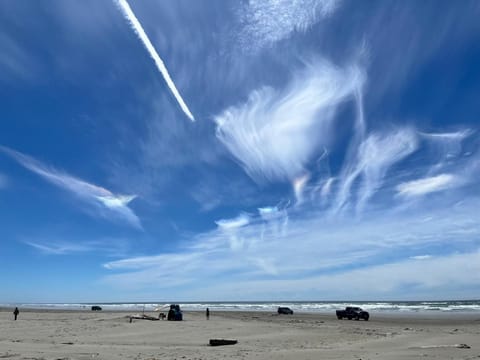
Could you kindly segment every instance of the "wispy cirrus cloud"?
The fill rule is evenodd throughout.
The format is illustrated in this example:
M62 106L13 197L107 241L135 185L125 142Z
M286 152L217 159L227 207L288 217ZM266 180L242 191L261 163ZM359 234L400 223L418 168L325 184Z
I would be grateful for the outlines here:
M338 106L341 102L353 97L362 86L366 78L359 67L353 65L344 69L336 67L327 61L321 60L307 65L304 71L296 73L293 80L284 91L277 91L271 88L262 88L251 93L246 103L229 108L214 118L217 125L216 133L218 138L240 163L248 174L255 180L291 180L304 173L306 164L316 150L323 148L332 141L332 133L330 129Z
M7 187L9 182L8 177L5 175L1 173L0 174L0 189L3 189Z
M340 0L252 0L247 2L241 6L238 13L241 26L238 35L243 48L253 51L273 45L276 42L288 38L294 31L304 32L321 19L330 16L336 9L339 6Z
M331 177L329 177L329 178L325 180L323 184L321 185L320 194L323 200L324 199L331 193L332 185L334 184L335 178Z
M454 132L441 132L433 133L419 132L419 135L422 139L429 147L431 155L435 162L429 170L430 175L440 171L450 164L461 155L462 147L462 143L468 138L474 134L474 131L470 129L465 129Z
M35 73L39 66L35 61L32 61L31 56L20 44L15 41L14 37L9 37L7 33L0 34L0 46L2 47L4 56L0 56L0 82L9 83L20 80L29 79L35 77Z
M292 183L297 205L301 205L303 203L304 199L304 190L309 180L310 176L308 173L294 179Z
M419 132L420 135L428 139L435 140L444 141L448 142L447 146L453 144L454 147L457 148L457 142L463 140L468 137L474 133L471 129L465 129L460 131L452 132L439 132L437 133Z
M410 257L410 259L417 260L425 260L430 259L433 257L430 255L418 255Z
M54 255L63 255L75 253L83 253L91 251L93 247L79 244L69 243L61 242L63 243L46 244L28 241L25 241L25 245L26 244L36 249L45 254Z
M285 279L280 281L273 279L253 279L245 281L225 282L216 282L209 284L206 289L194 288L190 288L181 295L188 300L191 296L201 298L207 289L212 299L220 298L233 301L257 299L266 301L278 298L283 298L288 294L296 293L295 299L301 300L315 295L315 299L331 301L332 298L362 301L368 299L377 300L391 300L393 295L397 300L433 300L444 299L447 293L450 298L462 298L466 299L475 298L480 281L478 274L480 270L480 251L471 252L451 254L422 260L408 259L400 260L393 263L381 264L365 268L353 269L338 273L310 276L300 279ZM352 287L342 287L337 284L351 283ZM258 298L258 289L262 289L262 297Z
M380 132L371 134L359 144L358 149L351 158L347 159L341 174L339 188L336 199L333 205L334 212L344 207L349 199L353 183L361 176L361 184L358 190L356 206L358 211L361 211L368 201L381 185L384 177L389 169L392 166L414 152L418 146L418 142L417 137L413 129L407 128L400 128L384 133Z
M249 224L250 220L250 217L246 214L242 214L237 217L232 219L223 219L216 221L216 223L220 229L225 230L227 230L236 229Z
M315 206L329 207L331 217L353 209L360 216L378 192L382 191L387 174L391 171L394 176L388 179L388 187L397 189L404 197L415 192L408 185L424 187L419 192L426 193L465 183L473 170L472 161L460 160L464 141L475 133L470 129L447 132L430 133L418 131L413 125L393 125L387 130L368 126L363 107L363 92L366 76L358 66L352 66L341 69L324 60L309 63L304 70L293 74L293 80L282 91L264 88L252 92L247 102L227 109L215 117L217 137L235 158L250 177L258 182L291 182L293 189L293 194L298 205L308 200ZM328 157L342 154L331 154L338 128L337 109L341 103L349 100L353 101L355 108L352 133L340 170L336 174L329 171L320 171L311 165L315 157L328 162ZM428 181L403 185L395 184L395 170L400 169L402 162L418 152L423 153L414 160L416 174L407 175L404 169L403 178L416 177L423 172ZM454 178L436 178L440 172L453 174ZM317 203L319 195L321 204Z
M157 52L131 8L126 0L114 0L126 19L130 24L132 28L142 42L151 57L154 61L157 68L163 77L167 85L185 114L190 120L195 121L194 117L177 89L163 61Z
M465 153L464 142L475 134L471 128L448 133L427 133L419 131L414 126L396 126L388 130L372 130L367 134L361 102L358 102L356 125L341 169L334 177L329 169L315 173L315 168L308 168L308 177L323 176L310 186L301 175L292 182L296 199L302 201L309 199L312 206L319 208L329 208L329 215L334 217L346 211L354 209L357 215L363 214L374 195L383 191L391 192L392 187L401 196L394 199L411 201L415 196L456 188L471 183L479 167L477 157L470 152ZM402 165L402 160L414 162L414 171L407 171ZM398 178L410 178L414 179L398 183ZM424 176L418 180L418 174L423 172ZM390 170L388 181L384 184ZM320 160L325 160L323 155Z
M251 222L249 214L241 214L237 217L232 219L224 219L216 221L219 230L224 233L229 240L230 248L235 251L243 249L245 242L241 235L241 228L248 225Z
M440 175L419 179L406 182L399 184L396 188L399 195L409 197L420 196L435 192L442 191L452 188L456 187L462 183L460 178L452 174L440 174Z
M278 232L277 228L284 220L275 207L262 208L257 216L250 215L248 223L234 219L230 222L235 225L226 230L220 228L198 235L177 252L130 258L105 263L104 267L115 272L104 277L104 281L110 285L140 289L149 284L165 280L161 286L168 288L168 277L174 273L180 284L188 284L189 294L194 293L199 297L212 296L210 285L198 284L198 279L216 278L214 287L220 296L225 296L231 283L264 283L270 290L259 292L267 297L270 293L279 296L288 282L296 290L309 283L310 296L320 296L324 293L320 285L314 292L315 284L326 283L330 277L350 281L362 274L373 281L384 279L380 268L408 272L411 266L435 266L441 262L449 269L453 271L457 260L478 257L471 249L479 246L475 238L479 233L478 216L471 211L476 208L476 198L455 207L441 206L431 212L428 219L418 217L416 213L388 211L376 214L367 220L360 222L354 219L338 221L322 217L320 213L306 214L291 212L287 232ZM399 276L394 276L395 282L383 287L375 287L377 293L367 296L375 296L380 294L401 295L404 286L414 278L419 292L429 290L436 281L440 290L451 285L441 281L441 277L408 277L407 281ZM330 289L329 296L345 295L336 283L338 287ZM232 233L241 241L241 246L232 247L231 242ZM258 287L255 294L246 288L249 300L259 295ZM466 282L471 285L480 281L473 278ZM464 249L463 255L455 254L459 249ZM418 257L426 253L431 257Z
M139 219L135 214L127 205L137 196L133 195L116 195L106 189L79 179L48 167L32 157L6 147L0 145L0 151L11 157L21 165L27 169L35 173L47 181L65 190L97 208L99 214L110 218L112 217L126 221L131 226L141 229L141 224Z
M44 255L72 255L90 253L103 254L108 256L123 257L128 251L128 241L123 238L102 238L95 240L88 240L74 239L68 240L49 237L40 237L36 236L22 236L19 241L37 250Z
M364 97L367 110L372 98L380 92L377 82L366 85L367 76L361 67L350 61L350 66L338 67L326 60L317 60L294 72L290 83L282 88L259 88L251 93L247 101L229 107L215 116L216 136L249 176L257 182L291 184L287 191L278 197L289 205L259 207L258 214L244 213L235 218L217 220L215 229L195 236L179 251L106 263L104 267L115 272L105 278L106 282L120 286L127 284L133 287L166 281L172 274L181 284L188 284L189 293L200 297L231 294L233 299L257 297L259 292L273 294L271 298L292 293L292 289L311 297L304 289L314 289L315 294L324 294L323 286L329 290L329 296L353 293L338 290L338 283L361 277L371 279L371 288L378 290L375 294L402 294L405 287L412 286L400 274L411 280L420 269L438 269L440 275L450 268L458 277L461 272L454 265L459 261L478 258L475 236L479 233L474 201L468 206L449 197L437 200L443 205L433 209L420 200L420 195L447 189L465 179L468 160L461 159L463 141L472 135L471 130L431 133L418 131L421 125L408 119L394 119L389 129L377 119L367 125L368 113L364 113ZM334 12L338 2L311 2L318 7L295 8L300 2L245 2L241 34L248 35L242 45L249 50L263 49L306 29ZM451 284L440 276L424 274L413 286L420 292L428 293L432 288L445 289ZM215 278L214 284L196 286L198 277L205 279ZM471 275L463 286L479 285L476 277ZM342 218L343 210L367 216ZM355 293L374 296L359 285ZM397 196L403 184L405 191L418 194ZM231 283L242 284L240 292L234 289ZM378 280L385 281L385 286L375 287ZM319 169L319 158L327 168ZM439 175L446 174L452 178L442 179ZM420 178L428 181L415 183ZM339 139L340 134L350 138Z

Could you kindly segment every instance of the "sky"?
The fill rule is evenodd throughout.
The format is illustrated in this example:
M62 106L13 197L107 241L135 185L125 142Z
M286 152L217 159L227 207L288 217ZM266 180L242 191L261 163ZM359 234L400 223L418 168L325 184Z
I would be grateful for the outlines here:
M107 302L324 300L420 300L480 298L480 21L479 1L450 1L244 0L155 1L115 0L19 0L0 2L0 298L0 302Z

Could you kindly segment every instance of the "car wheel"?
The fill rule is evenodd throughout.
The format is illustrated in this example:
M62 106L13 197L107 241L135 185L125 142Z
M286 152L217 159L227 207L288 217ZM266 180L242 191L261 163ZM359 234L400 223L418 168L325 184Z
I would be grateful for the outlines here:
M352 317L350 316L348 316L348 320L352 320Z

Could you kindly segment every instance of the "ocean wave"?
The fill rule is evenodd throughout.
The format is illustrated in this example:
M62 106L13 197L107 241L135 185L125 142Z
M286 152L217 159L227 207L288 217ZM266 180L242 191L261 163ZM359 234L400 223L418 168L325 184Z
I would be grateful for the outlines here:
M208 308L214 311L270 311L274 312L280 306L287 306L298 312L330 313L335 310L344 308L347 306L357 306L372 312L396 312L400 313L409 312L480 312L480 300L473 300L471 301L436 301L394 302L348 302L344 301L326 302L316 302L310 301L306 302L296 301L272 302L179 302L182 309L189 311L202 311ZM170 303L162 302L152 303L35 303L13 304L0 304L1 307L11 307L20 306L26 308L53 310L90 310L91 306L96 305L101 306L104 310L117 311L159 311L168 310Z

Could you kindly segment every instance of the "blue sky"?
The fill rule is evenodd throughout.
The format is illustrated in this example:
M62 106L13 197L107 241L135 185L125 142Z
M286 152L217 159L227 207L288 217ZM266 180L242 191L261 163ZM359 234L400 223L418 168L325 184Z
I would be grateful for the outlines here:
M275 1L116 1L24 0L0 2L0 283L0 302L73 302L106 301L463 299L480 298L480 217L479 213L480 137L480 3L471 1L371 1L321 0Z

